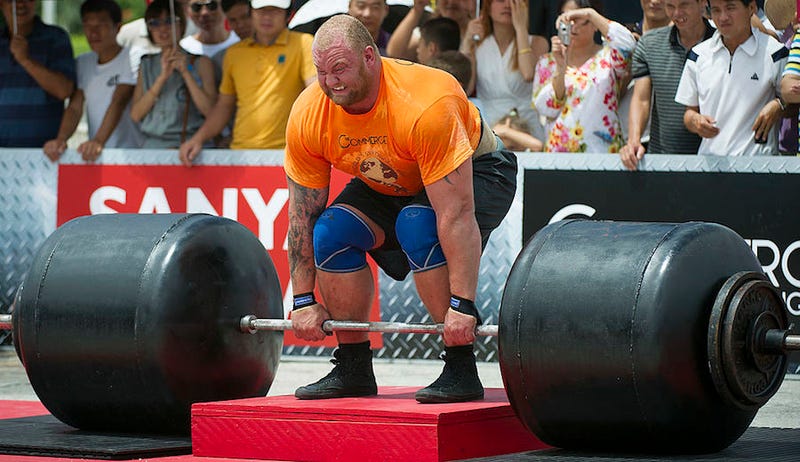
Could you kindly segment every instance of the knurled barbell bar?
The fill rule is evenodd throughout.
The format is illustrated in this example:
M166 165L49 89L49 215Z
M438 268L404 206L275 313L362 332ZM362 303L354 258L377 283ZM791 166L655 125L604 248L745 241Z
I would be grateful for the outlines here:
M389 322L368 322L327 320L322 323L322 330L328 333L333 333L339 331L354 331L384 333L423 334L444 334L444 324ZM283 331L292 329L292 321L282 319L260 319L253 315L249 315L242 318L240 322L240 328L242 332L255 333L259 331ZM475 330L475 334L479 336L498 336L498 325L480 325Z
M355 331L379 333L426 334L442 334L444 330L444 324L417 323L338 321L328 320L322 323L322 330L329 333L340 331ZM770 329L764 332L764 339L763 351L774 354L791 350L800 350L800 335L790 335L787 330L779 329ZM291 320L279 319L260 319L251 314L241 318L240 325L241 332L254 333L261 331L284 331L293 329ZM498 337L498 325L481 325L476 328L475 334L479 336ZM0 330L10 330L12 325L12 315L0 315Z
M786 352L800 348L800 335L790 335L785 306L775 288L766 280L753 253L740 237L724 226L702 223L669 224L566 221L544 227L526 244L514 263L504 290L498 326L480 326L477 335L498 336L500 368L511 405L524 424L546 443L564 448L656 452L712 452L726 447L743 433L759 409L779 388L787 367ZM234 221L206 215L101 215L73 220L57 229L43 244L16 297L14 316L0 316L0 327L12 327L14 343L36 393L51 413L66 423L84 429L169 433L188 431L190 403L265 395L273 380L282 348L282 331L292 326L283 318L282 295L274 266L253 234ZM442 325L325 321L325 331L350 330L396 333L441 333Z

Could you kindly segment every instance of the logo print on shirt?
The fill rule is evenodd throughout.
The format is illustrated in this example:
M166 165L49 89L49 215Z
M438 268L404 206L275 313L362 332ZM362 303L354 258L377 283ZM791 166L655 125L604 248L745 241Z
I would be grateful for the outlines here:
M278 56L278 61L277 59L278 64L284 64L286 60L286 56L282 54Z
M396 192L407 192L405 188L397 184L398 176L397 172L390 166L384 163L379 159L375 157L369 157L362 160L359 166L359 170L364 177L371 181L391 188Z
M117 85L119 81L120 76L121 75L117 74L113 76L112 76L107 80L106 85L109 87L113 87Z
M758 81L759 79L759 78L757 74L758 73L754 73L750 78L752 80Z
M355 147L365 145L384 145L388 144L388 137L384 135L375 136L375 135L364 136L360 138L354 138L343 134L338 137L339 146L343 149L350 147Z

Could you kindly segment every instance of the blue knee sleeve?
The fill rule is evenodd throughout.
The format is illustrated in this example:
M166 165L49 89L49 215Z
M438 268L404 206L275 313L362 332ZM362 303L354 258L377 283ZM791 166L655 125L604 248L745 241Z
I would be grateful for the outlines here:
M437 232L435 211L430 207L419 205L411 205L402 209L398 216L395 227L397 238L403 250L407 257L412 271L419 272L435 268L447 264L440 245Z
M368 225L352 211L342 206L332 205L324 211L317 220L313 232L313 241L315 264L321 270L331 272L354 272L366 266L366 251L372 248L375 244L375 237Z

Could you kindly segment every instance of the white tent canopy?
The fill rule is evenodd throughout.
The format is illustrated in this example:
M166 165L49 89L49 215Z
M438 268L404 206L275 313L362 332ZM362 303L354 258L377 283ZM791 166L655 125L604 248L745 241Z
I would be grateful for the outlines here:
M297 10L289 24L289 28L291 29L318 19L332 16L336 14L345 13L348 11L349 0L309 0ZM387 0L387 5L402 5L410 7L413 6L413 0Z

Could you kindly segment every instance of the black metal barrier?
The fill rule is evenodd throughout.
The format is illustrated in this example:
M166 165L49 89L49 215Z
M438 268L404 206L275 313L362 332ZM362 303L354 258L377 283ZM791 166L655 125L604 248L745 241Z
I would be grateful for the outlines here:
M569 217L616 220L669 222L706 221L724 224L740 234L752 247L770 281L780 288L796 330L800 328L800 216L795 205L800 193L800 158L790 157L756 158L739 158L684 156L647 156L641 171L631 172L620 170L619 161L608 156L553 156L549 158L536 156L524 160L523 240L527 241L537 230L550 222ZM790 371L800 373L800 357L796 354L791 357Z

